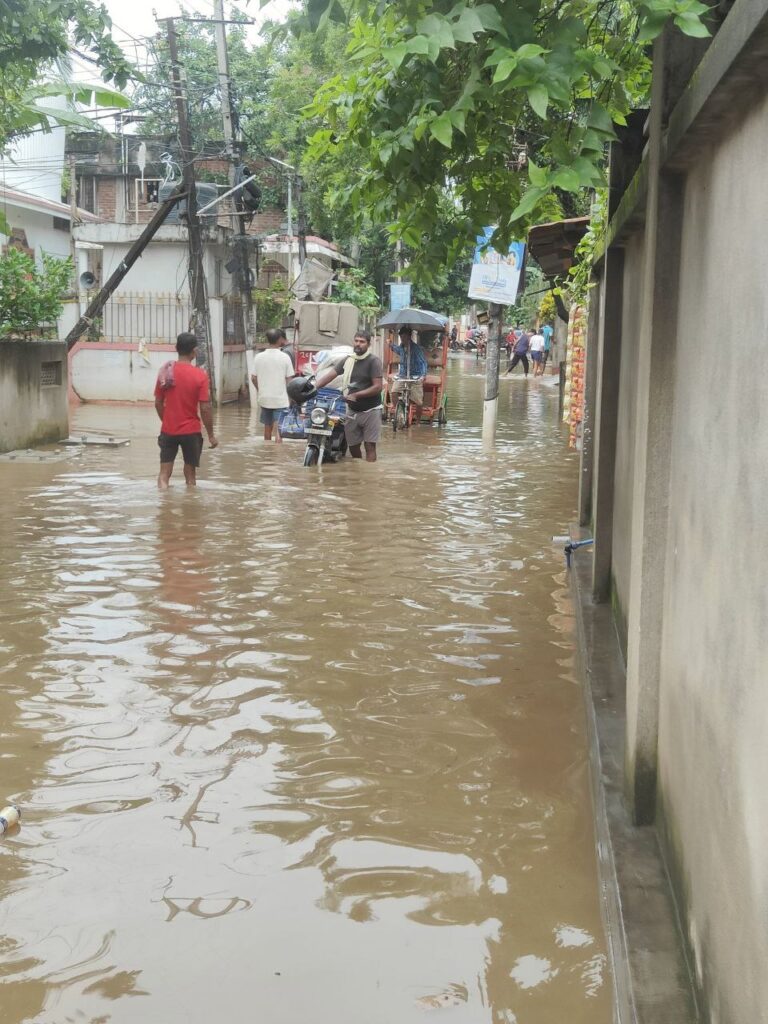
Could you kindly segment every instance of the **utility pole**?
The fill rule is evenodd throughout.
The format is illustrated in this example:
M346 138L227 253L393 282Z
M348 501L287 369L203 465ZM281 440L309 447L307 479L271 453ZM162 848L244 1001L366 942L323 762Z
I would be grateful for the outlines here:
M178 123L184 187L187 193L186 205L189 253L189 264L188 279L194 314L194 332L198 339L197 361L206 368L209 378L212 402L216 400L216 392L209 309L207 299L203 255L203 245L201 225L197 213L197 202L193 147L189 122L187 96L179 61L175 18L165 18L166 26Z
M226 32L226 23L223 0L213 0L218 73L220 86L225 153L229 162L228 176L230 187L234 186L236 182L236 151L233 124L233 112ZM255 327L251 285L250 263L248 242L246 238L244 213L233 221L238 238L236 249L240 270L237 276L241 295L243 335L247 353L252 347L255 333ZM243 212L242 192L238 192L234 199L235 210Z
M297 223L299 263L302 267L307 257L306 242L306 221L303 200L303 183L301 175L297 173L296 185L297 201Z
M125 256L108 280L93 299L84 313L65 339L69 350L74 346L79 339L91 326L93 322L100 314L106 302L134 264L139 258L170 212L185 194L183 184L180 184L158 208L138 239L132 244Z
M78 256L74 231L80 222L77 199L76 156L72 152L69 156L69 171L70 185L69 189L70 205L70 236L71 256L73 267L73 285L76 298L78 317L82 315L79 278Z
M489 314L490 318L486 354L486 376L485 397L483 409L482 438L484 446L492 448L495 442L499 385L499 368L504 307L492 302L489 306Z

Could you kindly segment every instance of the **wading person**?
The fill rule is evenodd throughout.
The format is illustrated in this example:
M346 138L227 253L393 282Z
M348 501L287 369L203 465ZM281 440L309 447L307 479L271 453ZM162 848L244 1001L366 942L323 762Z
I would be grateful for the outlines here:
M427 358L422 348L412 340L412 331L406 327L401 327L399 333L400 345L391 344L391 349L400 359L397 378L392 382L391 395L393 406L397 405L397 397L405 388L404 379L415 379L415 383L410 384L410 395L414 408L414 422L420 424L421 420L424 398L424 388L423 383L428 371Z
M180 447L184 460L184 475L187 486L195 486L197 471L203 446L202 428L204 424L212 448L219 444L214 434L208 375L204 370L193 365L197 343L195 335L185 332L178 335L176 345L178 361L166 363L161 369L155 388L155 407L161 422L161 432L158 438L160 453L160 469L157 486L162 490L168 487L177 454Z
M542 335L544 336L545 342L542 363L542 373L543 373L551 354L551 348L553 331L553 327L550 325L545 325L541 330Z
M289 400L285 383L296 375L290 356L280 349L285 340L285 336L281 329L272 328L265 333L269 348L255 356L253 365L254 371L251 376L251 380L258 393L258 401L260 409L260 421L264 427L264 439L267 443L272 440L273 432L276 443L282 443L278 425L281 413L289 408Z
M381 430L381 397L383 382L383 369L381 360L370 349L371 334L360 329L355 335L353 343L353 355L343 357L332 364L330 368L319 375L315 383L319 389L340 375L342 376L342 392L347 404L347 413L345 421L345 435L351 456L355 458L362 458L362 448L364 444L366 461L374 463L377 459L377 445Z
M529 371L529 364L527 356L529 345L529 336L523 331L516 340L513 349L513 355L506 372L508 374L512 372L519 362L522 362L525 376L527 378Z
M530 350L531 358L533 362L534 376L539 376L543 374L544 364L544 358L545 338L539 331L534 330L530 337Z

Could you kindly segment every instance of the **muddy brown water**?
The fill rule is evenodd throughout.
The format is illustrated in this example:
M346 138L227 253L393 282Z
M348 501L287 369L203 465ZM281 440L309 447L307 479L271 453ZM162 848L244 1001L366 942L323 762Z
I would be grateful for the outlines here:
M553 381L503 381L497 451L483 454L479 438L482 386L472 359L451 362L449 426L382 441L380 462L304 470L300 443L264 447L248 410L226 408L220 416L221 449L205 453L200 488L187 494L179 482L162 497L154 489L156 427L151 409L83 407L75 413L77 428L130 433L130 448L85 450L53 465L0 464L0 801L14 798L23 808L23 829L0 840L0 1018L7 1023L252 1021L268 1024L408 1024L430 1018L465 1024L601 1024L610 1020L611 994L599 909L582 697L574 675L573 625L561 555L549 542L572 519L578 470L558 420Z

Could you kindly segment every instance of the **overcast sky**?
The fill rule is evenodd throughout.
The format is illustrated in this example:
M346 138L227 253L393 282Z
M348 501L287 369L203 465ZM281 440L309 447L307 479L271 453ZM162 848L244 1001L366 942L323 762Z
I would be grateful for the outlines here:
M212 0L136 0L103 0L113 20L115 38L121 43L129 54L135 56L136 40L155 34L158 29L156 18L174 16L181 13L194 17L213 17L214 12ZM281 20L293 4L288 0L273 0L259 11L257 0L249 4L243 2L233 5L225 0L225 10L229 13L233 6L257 23L249 31L255 39L261 24L268 20Z

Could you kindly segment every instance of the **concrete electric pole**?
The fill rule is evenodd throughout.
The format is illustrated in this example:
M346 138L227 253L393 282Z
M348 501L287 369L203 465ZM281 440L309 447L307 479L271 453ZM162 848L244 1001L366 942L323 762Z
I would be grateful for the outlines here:
M492 302L489 306L489 314L490 318L486 351L486 377L485 398L483 408L482 437L484 446L491 447L495 444L499 383L499 376L501 341L504 307Z
M242 155L236 152L236 146L226 30L223 0L213 0L217 60L220 89L225 153L229 162L228 176L230 187L236 184L236 161ZM251 349L255 340L255 322L252 293L249 248L245 230L244 214L233 219L234 230L237 237L236 250L239 267L237 278L241 301L243 336L247 352ZM236 209L240 214L243 210L242 192L237 192L234 201Z
M186 193L186 210L189 252L188 278L193 310L193 328L198 340L198 362L206 368L210 380L211 401L216 402L216 386L214 369L210 320L204 267L202 230L197 213L197 202L194 157L189 120L187 95L178 56L178 44L174 18L165 18L166 25L179 132L179 142L181 151L183 180Z

